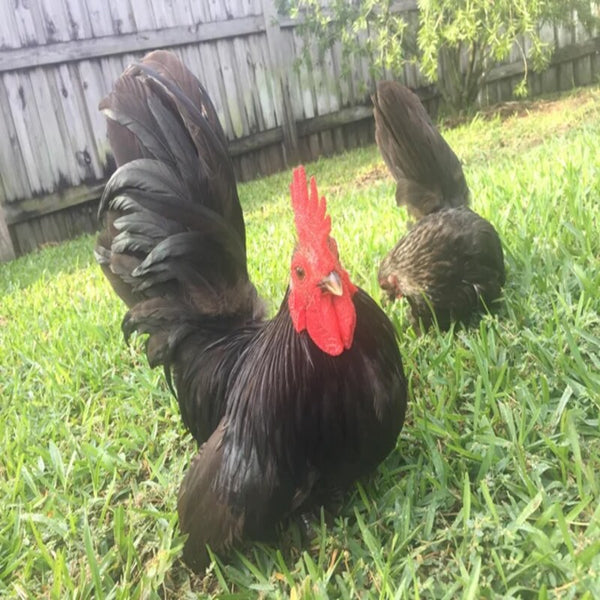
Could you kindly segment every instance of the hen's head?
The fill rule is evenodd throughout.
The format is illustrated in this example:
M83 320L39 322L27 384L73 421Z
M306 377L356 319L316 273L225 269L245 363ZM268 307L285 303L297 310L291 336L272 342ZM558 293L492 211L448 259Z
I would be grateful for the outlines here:
M290 187L298 241L292 259L290 292L288 302L292 322L297 332L306 330L313 341L322 351L334 356L351 347L356 323L356 313L352 298L357 289L351 282L347 273L340 264L336 241L330 236L331 220L326 213L326 202L324 197L319 198L314 177L310 180L310 194L308 189L304 167L300 166L294 170L292 183Z

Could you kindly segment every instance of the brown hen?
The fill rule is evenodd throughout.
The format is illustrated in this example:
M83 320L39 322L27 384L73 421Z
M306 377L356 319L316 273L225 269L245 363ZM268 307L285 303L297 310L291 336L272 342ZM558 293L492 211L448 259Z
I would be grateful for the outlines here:
M417 96L407 88L396 82L385 81L379 83L373 98L377 145L390 171L397 183L396 200L399 205L406 205L408 211L417 221L382 261L378 276L380 285L391 299L405 297L409 303L414 327L427 329L435 320L442 329L448 328L452 321L469 322L473 314L482 309L489 308L499 298L505 279L503 252L499 236L492 225L469 208L469 190L458 158L434 126Z

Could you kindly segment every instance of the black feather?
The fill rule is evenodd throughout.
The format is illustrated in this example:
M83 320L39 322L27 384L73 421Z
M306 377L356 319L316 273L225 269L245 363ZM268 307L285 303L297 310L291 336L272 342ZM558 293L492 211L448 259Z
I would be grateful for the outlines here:
M182 483L178 504L181 530L188 535L183 557L194 569L201 570L207 563L206 543L221 553L244 536L263 537L283 515L322 502L331 488L344 489L356 478L372 470L394 446L403 421L406 404L406 384L393 327L379 307L361 290L354 295L357 320L352 348L335 357L323 353L304 332L297 334L289 315L287 295L273 321L264 321L264 308L247 274L244 223L226 140L212 103L199 81L170 53L157 51L127 69L101 106L109 117L109 133L120 167L107 183L98 211L105 228L98 237L96 256L115 290L130 307L121 325L126 339L134 332L147 335L146 352L150 366L164 366L170 386L175 389L183 420L201 447Z

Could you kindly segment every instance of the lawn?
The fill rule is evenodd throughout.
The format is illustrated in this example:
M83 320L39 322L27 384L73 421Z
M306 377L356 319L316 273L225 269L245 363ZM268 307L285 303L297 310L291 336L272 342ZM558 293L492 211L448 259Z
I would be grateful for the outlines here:
M416 337L409 327L406 308L400 303L384 307L397 326L411 395L408 417L395 449L370 480L355 485L334 523L315 522L315 542L302 547L294 525L285 530L279 545L246 544L229 563L214 562L204 578L192 576L179 560L183 541L177 529L176 500L178 486L196 447L184 428L160 370L149 370L138 338L127 347L119 329L124 310L92 259L93 238L86 236L0 266L0 507L0 596L10 598L193 598L195 593L230 598L588 598L600 598L600 90L592 87L555 100L516 106L517 114L501 118L486 114L445 133L463 162L475 209L494 223L504 243L507 272L506 298L497 316L487 316L473 329ZM342 260L354 281L380 300L376 274L379 261L406 229L406 213L393 204L394 187L374 146L308 165L328 200ZM289 172L239 186L246 217L251 276L273 312L283 298L294 240L288 194Z

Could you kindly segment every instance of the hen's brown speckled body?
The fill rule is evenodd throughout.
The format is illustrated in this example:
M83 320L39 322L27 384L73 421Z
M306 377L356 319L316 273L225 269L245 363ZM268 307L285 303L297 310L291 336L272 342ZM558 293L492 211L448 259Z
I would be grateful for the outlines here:
M442 209L425 217L414 225L382 262L379 271L380 285L391 298L405 297L410 305L415 325L420 321L426 330L432 323L434 314L440 328L447 329L452 321L468 322L473 312L490 305L500 294L505 280L502 248L497 234L491 224L467 207Z

